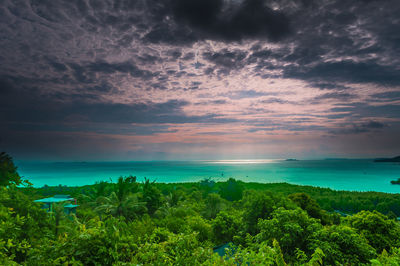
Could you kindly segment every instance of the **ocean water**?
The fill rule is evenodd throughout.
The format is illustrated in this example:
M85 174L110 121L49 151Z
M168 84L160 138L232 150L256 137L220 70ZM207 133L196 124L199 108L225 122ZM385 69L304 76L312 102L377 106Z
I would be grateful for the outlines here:
M283 182L294 184L326 187L337 190L360 191L375 191L395 193L400 193L400 185L393 185L389 182L400 177L400 163L375 163L371 160L362 159L358 160L348 159L342 160L302 160L296 161L274 160L235 160L213 161L146 161L122 162L17 162L18 170L22 176L32 182L35 187L40 187L44 185L64 185L71 186L93 184L99 181L117 180L119 176L135 175L140 182L146 177L157 182L195 182L207 178L212 178L217 181L221 181L231 177L248 182L258 182L262 183Z

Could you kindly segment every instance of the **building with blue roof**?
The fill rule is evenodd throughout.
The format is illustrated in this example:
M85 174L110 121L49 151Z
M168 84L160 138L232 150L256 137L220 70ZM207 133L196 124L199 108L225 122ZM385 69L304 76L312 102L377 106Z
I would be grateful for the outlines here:
M55 203L59 203L64 202L64 211L67 215L68 214L76 213L76 209L79 205L76 204L76 199L73 198L68 195L53 195L55 196L36 200L33 202L38 202L43 204L42 208L47 210L47 212L52 213L53 211L53 204ZM70 203L73 202L74 204Z

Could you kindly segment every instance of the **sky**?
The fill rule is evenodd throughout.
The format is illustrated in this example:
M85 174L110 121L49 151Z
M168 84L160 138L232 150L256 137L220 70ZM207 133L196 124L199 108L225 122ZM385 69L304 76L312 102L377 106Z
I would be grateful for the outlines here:
M21 160L189 160L193 159L322 158L330 157L369 158L400 155L400 4L398 0L133 0L107 0L0 0L0 149Z

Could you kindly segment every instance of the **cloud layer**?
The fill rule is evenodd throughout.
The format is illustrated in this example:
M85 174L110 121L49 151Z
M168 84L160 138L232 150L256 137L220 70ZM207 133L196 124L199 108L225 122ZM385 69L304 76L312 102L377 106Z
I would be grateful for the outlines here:
M400 6L395 0L381 1L221 0L174 0L96 1L86 0L64 1L4 0L0 12L0 147L18 157L29 159L111 159L252 158L343 156L366 156L397 155L400 145L397 137L400 132L400 23L398 17Z

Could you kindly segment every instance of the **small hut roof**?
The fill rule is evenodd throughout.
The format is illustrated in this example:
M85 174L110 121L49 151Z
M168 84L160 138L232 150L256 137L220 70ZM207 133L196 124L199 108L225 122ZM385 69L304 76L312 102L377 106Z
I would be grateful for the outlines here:
M65 207L63 208L75 208L79 206L79 205L72 204L68 204L63 206Z
M68 195L54 195L56 196L40 199L36 200L33 202L49 203L53 203L66 201L70 201L75 200Z

